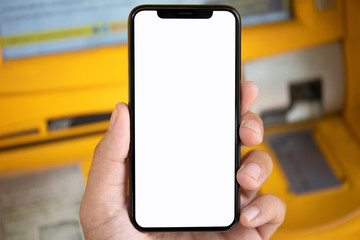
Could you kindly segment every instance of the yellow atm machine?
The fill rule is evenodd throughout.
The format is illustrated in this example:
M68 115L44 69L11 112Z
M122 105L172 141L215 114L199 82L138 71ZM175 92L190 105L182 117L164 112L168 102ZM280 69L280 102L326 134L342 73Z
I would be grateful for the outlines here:
M300 0L292 2L293 15L291 20L275 24L249 27L243 29L243 80L255 81L260 88L259 99L252 109L263 117L265 128L264 142L259 148L268 152L274 160L274 169L270 178L261 189L260 193L273 193L282 197L287 205L287 213L284 223L272 238L275 239L360 239L360 185L359 172L360 168L359 99L359 70L357 66L360 56L359 19L360 3L354 0L340 1L322 1Z
M93 149L107 127L110 113L118 101L127 101L127 76L126 19L121 19L117 15L121 14L126 16L131 7L125 7L113 0L103 4L95 2L78 4L68 4L57 1L31 3L27 1L20 2L6 1L1 4L1 38L0 79L0 102L1 114L0 131L1 171L63 163L76 160L84 164L84 173L87 173Z
M53 0L49 1L1 1L0 6L0 180L0 236L22 239L34 233L33 239L42 239L60 232L79 233L77 209L90 166L94 148L106 130L112 109L120 101L127 101L128 95L126 29L126 17L131 9L137 2L108 0L79 2ZM243 80L256 81L260 89L260 96L253 110L263 117L265 124L265 141L259 148L269 152L274 160L274 169L270 178L259 192L276 194L283 198L287 205L287 215L284 223L272 239L360 239L360 159L360 67L360 2L356 0L287 0L275 1L267 0L245 1L228 1L181 1L181 3L224 3L237 6L243 17L242 46ZM59 216L54 220L36 218L31 226L20 230L16 222L34 218L29 212L29 208L47 214L54 208L68 213L70 217ZM269 8L280 9L276 14L264 14ZM54 206L54 198L46 202L47 193L59 199ZM58 206L73 206L72 211ZM20 191L12 191L20 186L25 186ZM45 193L39 190L39 186L44 186Z
M0 117L0 238L9 239L82 239L82 234L78 218L78 212L85 181L89 170L94 149L107 128L111 112L119 101L127 101L128 96L126 31L128 14L133 6L127 2L109 0L105 1L64 1L60 0L42 1L10 1L0 2Z

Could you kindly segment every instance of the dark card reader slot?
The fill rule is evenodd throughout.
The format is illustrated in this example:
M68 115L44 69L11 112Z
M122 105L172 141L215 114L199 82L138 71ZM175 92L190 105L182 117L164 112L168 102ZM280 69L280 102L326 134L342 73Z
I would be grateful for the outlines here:
M95 114L78 116L74 116L61 118L53 119L48 121L48 129L50 132L53 131L68 129L76 126L80 126L84 125L91 124L103 121L107 121L111 118L111 113L104 113L102 114Z

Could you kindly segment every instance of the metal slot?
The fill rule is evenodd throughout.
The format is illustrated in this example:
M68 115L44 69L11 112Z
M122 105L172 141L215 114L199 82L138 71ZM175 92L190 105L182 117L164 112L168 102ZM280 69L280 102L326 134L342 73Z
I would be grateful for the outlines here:
M19 131L13 132L0 135L0 140L3 140L17 137L21 137L30 135L39 133L39 129L35 128L31 129L30 129Z
M290 184L290 190L297 194L305 193L313 191L319 191L326 189L341 186L341 181L336 176L313 138L311 130L299 130L301 131L288 132L270 136L267 139L277 158Z
M77 126L79 126L91 124L103 121L107 121L111 118L111 113L104 113L102 114L95 114L79 116L75 116L62 118L53 119L48 121L48 129L50 132L53 131L63 130L71 128Z
M261 112L260 116L261 116L266 126L276 124L281 124L287 122L295 122L312 118L318 117L323 113L322 98L322 79L312 79L290 84L288 87L290 95L290 106L280 109L274 109Z

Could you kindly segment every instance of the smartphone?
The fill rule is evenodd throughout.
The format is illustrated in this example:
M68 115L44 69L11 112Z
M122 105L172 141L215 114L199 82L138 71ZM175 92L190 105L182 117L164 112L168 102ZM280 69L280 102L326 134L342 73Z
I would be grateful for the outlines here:
M139 231L220 231L229 230L237 224L239 216L239 186L236 180L236 173L240 164L239 144L240 96L240 17L236 10L228 6L192 5L142 5L133 9L129 16L128 36L129 56L129 101L131 137L129 159L129 195L130 217L133 224Z

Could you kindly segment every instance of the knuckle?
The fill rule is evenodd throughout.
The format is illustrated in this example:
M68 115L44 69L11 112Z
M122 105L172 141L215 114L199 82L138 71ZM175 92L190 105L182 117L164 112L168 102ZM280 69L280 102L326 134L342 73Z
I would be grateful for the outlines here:
M259 155L260 158L270 158L268 154L264 151L263 150L255 149L254 152L258 155Z
M104 155L104 146L103 141L104 143L104 137L106 136L104 136L95 147L94 150L93 157L96 158L96 157Z
M279 205L277 196L272 194L268 194L267 196L266 194L267 205L268 205L273 209L277 209Z
M250 112L247 112L243 115L243 119L251 119L255 120L262 121L258 114L248 111Z
M271 173L273 167L273 163L272 159L269 155L269 154L264 151L260 150L258 150L257 149L258 159L262 159L261 160L266 166Z
M254 149L246 153L243 158L243 163L247 162L251 162L258 163L261 167L264 173L265 172L268 176L266 177L270 176L271 173L273 168L273 162L269 154L264 151L258 149Z
M93 155L96 156L100 154L101 152L101 141L95 146Z
M267 200L267 204L269 207L269 209L276 209L277 216L276 216L278 224L282 224L285 218L286 209L286 205L284 201L278 196L273 194L267 194L263 196L265 196L267 197L266 202Z
M263 130L263 122L261 118L258 114L251 112L250 111L251 117L252 119L253 117L253 120L257 121L260 125L262 128Z

